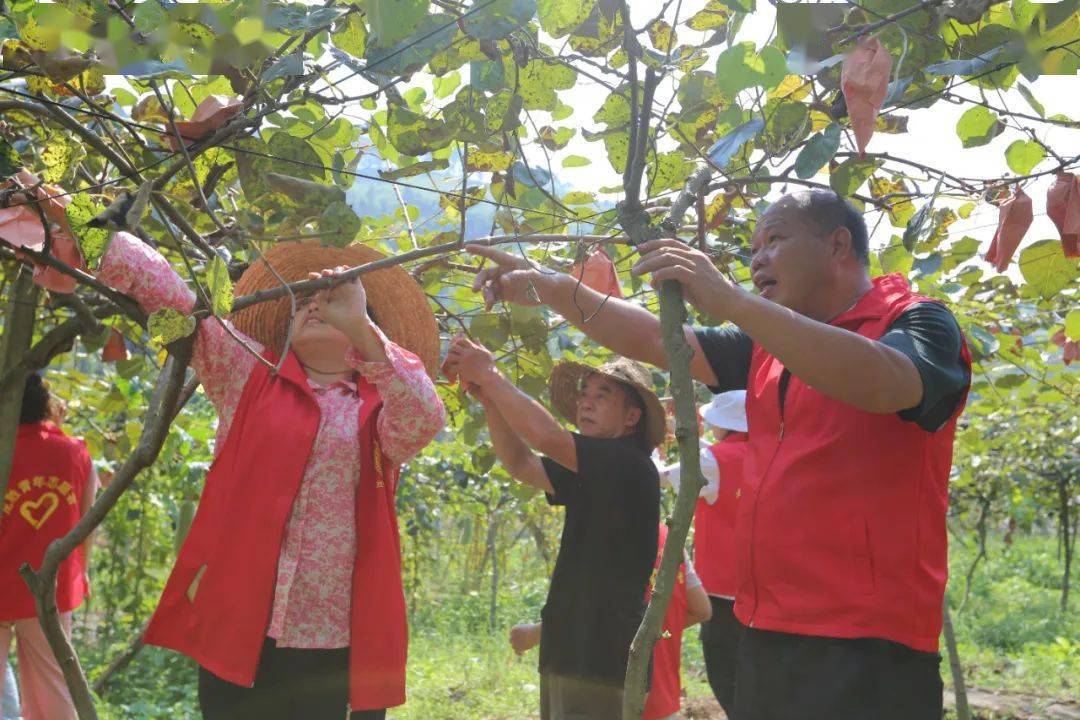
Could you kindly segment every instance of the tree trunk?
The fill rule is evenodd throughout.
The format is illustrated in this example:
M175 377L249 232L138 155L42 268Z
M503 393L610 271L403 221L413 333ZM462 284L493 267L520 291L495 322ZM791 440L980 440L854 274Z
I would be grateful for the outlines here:
M39 292L32 280L32 271L25 267L20 267L10 292L10 300L4 312L4 331L0 343L0 377L5 376L10 369L17 365L30 346L33 334L36 308ZM0 497L6 492L19 422L25 380L24 376L15 378L8 391L0 394Z
M947 596L943 601L943 630L945 638L954 690L957 720L973 720L968 702L965 680L954 633Z
M1060 604L1062 613L1066 613L1068 609L1072 552L1073 546L1071 540L1072 535L1069 491L1069 473L1065 471L1059 475L1059 500L1062 543L1064 550L1064 565L1062 590Z
M623 720L639 720L643 713L652 650L662 628L663 619L674 588L678 566L682 561L684 547L700 490L705 485L700 466L697 413L690 365L692 350L686 340L684 331L687 315L681 284L675 281L665 281L660 288L660 309L661 331L668 362L670 385L675 407L676 431L681 467L681 483L653 591L645 616L631 644L624 689ZM688 181L686 186L671 208L663 224L665 232L680 224L683 215L708 184L712 172L707 169L699 169ZM647 239L652 230L643 216L630 207L620 218L627 235L635 245Z
M491 558L492 565L489 608L489 631L494 632L497 626L498 598L498 591L500 579L500 567L497 549L497 521L494 511L489 517L487 538L488 552Z

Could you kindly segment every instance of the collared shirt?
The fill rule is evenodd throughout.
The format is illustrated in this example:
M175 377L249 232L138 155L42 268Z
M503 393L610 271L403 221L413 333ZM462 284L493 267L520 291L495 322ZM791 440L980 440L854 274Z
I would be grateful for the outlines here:
M328 649L348 646L351 582L355 551L355 491L361 467L358 427L360 400L354 383L340 381L314 390L321 414L317 437L283 536L269 635L283 647ZM445 411L420 358L385 338L376 326L389 362L366 362L354 348L346 352L346 363L376 387L383 401L375 432L384 455L401 464L419 452L445 424ZM166 306L189 313L196 297L160 255L132 235L115 233L97 275L108 285L135 298L148 314ZM222 321L210 320L199 323L191 362L219 416L215 454L224 443L250 372L258 359L227 333ZM242 338L254 352L262 352L263 346L249 338Z

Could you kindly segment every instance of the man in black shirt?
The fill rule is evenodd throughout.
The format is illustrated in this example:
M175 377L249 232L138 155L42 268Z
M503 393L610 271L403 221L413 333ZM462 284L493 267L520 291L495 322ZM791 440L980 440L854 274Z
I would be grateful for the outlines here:
M567 432L543 406L515 387L496 370L490 351L464 338L455 339L444 366L446 375L458 378L483 404L496 454L508 472L517 480L545 491L549 504L566 507L566 516L557 560L542 617L540 656L542 720L616 720L621 717L622 691L630 645L643 616L647 589L657 551L659 514L659 476L649 454L663 439L666 427L663 407L652 389L648 370L627 360L617 360L598 369L567 361L555 367L551 380L551 405L566 419L577 424L578 433Z
M860 213L833 192L814 190L784 196L761 215L753 232L751 269L756 295L729 282L706 254L673 239L645 243L633 272L650 276L654 287L669 279L679 281L690 304L725 327L684 330L694 354L690 372L716 392L744 387L748 390L749 448L736 528L737 616L749 628L741 642L736 685L736 720L876 720L941 718L942 696L937 645L947 564L944 520L954 430L970 381L970 359L957 322L943 304L917 296L899 275L870 278L867 229ZM665 367L659 319L640 305L595 293L568 275L542 270L529 261L485 246L469 250L495 262L477 275L474 286L489 303L547 304L594 340L623 356Z

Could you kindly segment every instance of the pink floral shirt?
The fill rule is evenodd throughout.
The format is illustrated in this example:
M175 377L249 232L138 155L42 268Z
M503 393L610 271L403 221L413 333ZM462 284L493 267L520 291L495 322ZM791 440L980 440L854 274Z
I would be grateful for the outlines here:
M339 382L323 387L309 380L320 409L320 423L311 456L283 536L269 634L283 647L328 649L350 645L349 615L355 547L355 490L360 478L361 462L358 421L361 402L354 383ZM404 463L424 448L445 424L445 410L419 358L385 338L379 331L389 362L366 362L354 348L346 353L346 362L377 388L384 403L375 428L383 452L396 463ZM190 313L196 297L161 255L129 233L115 233L97 275L107 285L133 297L147 313L167 307ZM219 415L215 453L223 447L245 384L257 360L213 318L199 323L191 364ZM264 349L258 342L240 335L256 353Z

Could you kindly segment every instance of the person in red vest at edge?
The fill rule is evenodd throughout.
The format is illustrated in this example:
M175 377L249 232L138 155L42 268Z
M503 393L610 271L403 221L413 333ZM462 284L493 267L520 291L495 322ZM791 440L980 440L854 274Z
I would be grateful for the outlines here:
M0 523L0 641L0 668L6 665L12 636L16 641L22 709L24 720L74 720L76 713L63 674L39 624L33 598L17 570L25 563L39 568L49 543L69 533L93 502L98 479L84 441L66 435L57 424L63 414L58 400L52 396L41 375L34 373L26 380L10 475L7 480ZM87 576L91 538L61 563L57 577L56 602L63 628L70 637L72 614L90 592ZM6 677L0 674L0 696Z
M685 331L694 352L691 373L715 392L746 388L749 432L735 534L736 616L747 628L739 642L735 720L807 719L914 720L941 718L943 701L938 644L947 571L946 509L955 427L970 385L970 356L958 323L943 303L915 293L900 274L870 277L867 227L861 213L833 192L815 189L784 195L761 214L752 233L751 273L756 295L730 283L706 254L670 238L643 243L634 273L650 276L655 287L668 278L680 281L689 302L711 320L731 324ZM666 362L657 316L638 305L592 292L569 276L538 269L527 260L478 245L470 251L494 261L473 282L488 302L546 303L594 340L622 355L663 367Z
M288 297L242 309L230 321L210 318L198 323L191 363L219 417L212 464L191 526L145 635L145 642L179 651L199 663L198 702L206 720L340 720L350 709L353 720L383 719L386 708L404 703L407 635L395 501L399 466L422 449L444 425L444 410L429 373L438 369L438 340L436 323L421 288L401 268L387 268L297 299L294 314ZM129 233L114 234L96 275L111 287L134 297L148 314L168 307L188 314L195 296L163 257ZM277 244L246 270L234 288L238 296L298 280L328 276L383 256L361 244L338 249L303 240ZM279 372L273 370L289 337L289 349Z
M734 715L735 679L738 645L743 629L734 614L735 576L734 566L735 558L734 539L736 510L742 493L742 471L747 439L746 394L742 389L716 394L711 403L700 407L699 416L711 429L717 442L710 444L702 438L701 470L707 484L701 490L694 517L694 563L711 604L711 619L702 623L700 636L708 680L714 696L729 717ZM681 469L676 465L660 468L661 482L669 484L678 493Z
M551 405L560 416L576 425L578 432L568 431L544 406L520 390L499 372L490 351L461 335L450 346L443 370L447 377L458 380L483 406L495 454L514 479L544 491L549 504L566 508L558 555L543 609L539 659L541 720L610 720L621 717L624 684L631 642L645 614L645 600L657 551L660 504L658 472L648 455L665 437L664 409L652 388L652 375L641 365L619 357L597 368L566 360L554 366L549 383Z
M674 589L664 618L661 635L654 646L649 692L646 699L642 720L675 720L681 707L681 676L680 672L682 639L684 629L709 620L711 613L710 602L694 569L684 552L684 561L679 568ZM519 656L541 643L542 623L523 623L513 627L510 632L510 644ZM662 522L659 526L659 546L647 600L650 599L668 530Z

